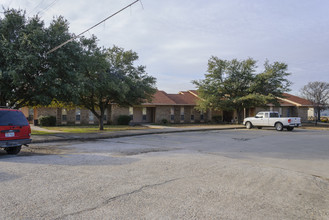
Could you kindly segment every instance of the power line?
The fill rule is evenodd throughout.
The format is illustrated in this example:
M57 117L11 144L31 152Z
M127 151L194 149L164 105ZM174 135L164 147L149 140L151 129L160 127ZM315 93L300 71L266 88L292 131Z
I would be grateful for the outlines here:
M55 0L49 4L46 8L42 10L42 12L45 12L50 8L55 5L58 0ZM41 12L40 10L38 13L39 14Z
M33 11L36 11L39 7L40 6L41 6L44 1L45 0L41 0L28 14L29 15L33 13L35 12Z
M139 1L141 0L137 0L123 8L111 15L99 22L93 26L84 31L78 35L75 36L70 39L59 45L47 52L47 54L49 54L53 52L62 47L68 43L79 37L85 33L96 27L107 20L118 14L129 7L133 5Z

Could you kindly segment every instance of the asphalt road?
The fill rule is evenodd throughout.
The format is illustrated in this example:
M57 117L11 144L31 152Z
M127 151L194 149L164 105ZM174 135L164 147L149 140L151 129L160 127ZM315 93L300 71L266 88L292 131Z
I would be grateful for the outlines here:
M0 211L0 219L329 219L329 131L298 130L278 132L272 129L262 130L251 130L230 130L149 135L85 142L42 144L32 145L28 148L24 148L18 156L9 156L0 151Z

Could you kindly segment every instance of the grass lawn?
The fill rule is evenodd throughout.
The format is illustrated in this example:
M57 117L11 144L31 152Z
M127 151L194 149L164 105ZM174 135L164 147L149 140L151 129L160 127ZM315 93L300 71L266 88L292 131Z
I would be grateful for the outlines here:
M34 135L46 135L53 134L53 132L43 131L33 130L32 128L31 134Z
M53 131L57 131L65 133L89 133L104 132L119 131L128 130L132 130L145 129L145 127L139 126L135 126L115 125L104 125L104 130L100 131L98 126L96 125L90 125L86 126L65 126L45 127L41 127L44 129L50 130L48 131L44 131L32 130L32 134L38 135L53 134L55 133L50 131Z

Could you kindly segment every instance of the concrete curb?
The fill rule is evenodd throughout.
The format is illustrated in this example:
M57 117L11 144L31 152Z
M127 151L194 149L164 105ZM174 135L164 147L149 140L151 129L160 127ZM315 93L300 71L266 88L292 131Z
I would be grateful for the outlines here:
M161 134L177 133L192 132L208 131L217 130L224 130L243 129L246 127L242 126L233 126L231 127L207 128L196 128L164 129L157 129L137 130L130 130L111 133L85 133L81 134L63 133L57 133L50 135L33 135L31 144L44 143L49 143L69 141L87 141L101 139L108 139L125 137L138 136L146 135Z

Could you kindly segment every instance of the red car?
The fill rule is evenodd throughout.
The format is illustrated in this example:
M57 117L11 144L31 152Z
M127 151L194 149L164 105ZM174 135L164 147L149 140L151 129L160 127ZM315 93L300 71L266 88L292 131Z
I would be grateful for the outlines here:
M4 148L5 151L9 154L17 154L21 151L21 146L31 143L31 129L29 124L23 113L21 111L12 109L0 109L0 148Z

